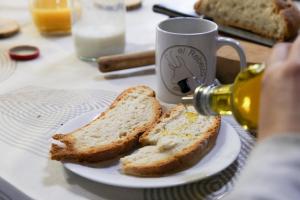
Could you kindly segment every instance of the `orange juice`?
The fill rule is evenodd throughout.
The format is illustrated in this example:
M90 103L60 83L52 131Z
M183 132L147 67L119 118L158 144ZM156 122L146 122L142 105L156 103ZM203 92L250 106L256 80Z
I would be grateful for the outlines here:
M41 33L48 34L66 34L71 32L71 11L70 7L69 2L68 0L34 0L31 4L31 11L35 25Z

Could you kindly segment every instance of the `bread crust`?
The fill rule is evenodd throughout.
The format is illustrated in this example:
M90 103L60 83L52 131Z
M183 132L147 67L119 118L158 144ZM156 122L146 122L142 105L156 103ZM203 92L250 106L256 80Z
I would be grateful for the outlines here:
M293 3L292 1L288 0L289 1L280 0L276 0L276 4L280 12L286 23L286 27L284 36L283 38L279 38L279 40L286 40L291 39L297 36L298 35L298 31L300 27L300 13L298 9Z
M228 22L221 18L214 18L214 16L208 16L213 18L217 23L220 23L226 25L233 26L251 31L259 34L269 38L275 39L279 41L282 41L291 39L297 36L299 28L300 28L300 13L298 9L293 3L291 0L273 0L273 3L275 8L274 12L281 16L285 22L284 26L284 34L283 34L278 37L277 37L271 33L267 34L261 30L257 29L255 26L243 24L232 21ZM203 8L206 4L207 6L209 0L199 0L194 4L194 8L197 14L206 14L205 8Z
M194 5L194 9L197 14L202 15L201 11L201 7L203 0L197 0L195 4Z
M221 122L221 116L216 116L213 123L212 122L213 126L208 129L207 132L203 133L202 137L196 142L192 145L186 148L182 151L171 157L162 161L156 162L146 165L140 166L142 165L122 165L122 171L127 174L138 176L152 177L164 175L172 173L188 168L196 163L202 158L214 147L216 139L217 138ZM160 118L162 119L166 117L168 118L172 118L172 113L177 110L184 106L180 104L162 117ZM146 137L150 133L150 129L149 131L145 132L141 138L140 137L140 142L144 145L148 145Z
M146 86L137 86L128 89L122 92L113 102L109 108L93 121L103 119L107 114L111 110L118 105L118 103L124 99L129 93L134 93L138 89L148 90L149 94L148 96L152 98L153 113L154 113L153 117L147 123L142 126L134 128L130 134L123 138L106 145L99 147L90 148L86 151L82 152L77 150L74 146L74 142L75 138L73 137L72 133L76 132L77 130L68 134L54 134L53 139L57 140L65 144L65 147L62 147L56 144L52 144L50 154L51 159L55 160L64 161L81 162L92 163L110 159L118 156L133 149L138 143L139 136L148 129L153 126L160 117L162 109L158 101L155 97L155 92L150 88ZM93 122L91 122L78 130L87 128Z

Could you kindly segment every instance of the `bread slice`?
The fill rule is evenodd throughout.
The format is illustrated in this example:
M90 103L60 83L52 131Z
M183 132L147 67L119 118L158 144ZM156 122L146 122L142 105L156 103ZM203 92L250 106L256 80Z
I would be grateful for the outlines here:
M146 132L141 136L140 141L145 146L139 149L131 155L121 158L121 169L125 174L140 176L157 176L181 170L194 164L200 160L214 145L217 137L220 124L220 116L202 116L197 113L193 106L186 106L179 104L172 109L162 117L158 123L150 130Z
M241 28L260 34L264 36L278 40L286 40L295 37L300 26L300 12L291 0L198 0L194 7L197 13L213 18L218 23Z
M52 137L65 145L63 146L53 143L50 151L51 155L51 159L60 160L82 162L96 162L113 158L130 150L138 143L138 139L141 134L155 124L161 114L161 107L158 101L156 100L154 91L148 87L144 86L136 86L128 89L121 93L107 110L104 112L96 119L87 125L73 132L66 134L57 134Z

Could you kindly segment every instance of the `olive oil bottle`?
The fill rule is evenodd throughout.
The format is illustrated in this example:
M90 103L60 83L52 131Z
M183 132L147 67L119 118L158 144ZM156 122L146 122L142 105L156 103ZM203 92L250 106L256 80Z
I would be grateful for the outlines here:
M205 115L215 115L219 114L224 115L232 114L241 125L246 129L251 130L256 130L257 128L260 96L261 85L261 81L264 69L264 65L255 64L250 66L243 71L239 73L235 80L233 84L227 85L221 85L199 86L195 91L193 99L194 106L199 113ZM191 98L187 97L183 97L183 102L190 103Z

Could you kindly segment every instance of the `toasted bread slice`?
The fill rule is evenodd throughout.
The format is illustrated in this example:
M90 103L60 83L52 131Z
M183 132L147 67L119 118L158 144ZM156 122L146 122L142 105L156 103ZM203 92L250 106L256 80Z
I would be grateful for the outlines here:
M203 14L214 19L216 22L227 25L242 28L262 35L271 38L278 40L286 40L296 37L300 24L300 12L291 0L222 0L198 0L194 7L199 14Z
M139 176L157 176L181 170L190 166L197 162L214 146L220 125L220 116L202 116L197 113L193 106L186 106L179 104L172 109L162 117L158 123L150 130L146 132L141 136L140 141L145 146L139 149L131 155L121 158L121 170L127 174Z
M60 160L82 162L96 162L113 158L130 150L137 144L140 135L156 123L161 114L161 107L158 101L156 100L154 91L148 87L144 86L136 86L128 89L121 93L107 110L104 112L96 119L87 125L73 132L66 134L57 134L52 137L55 139L65 144L63 146L53 143L50 151L51 159Z

